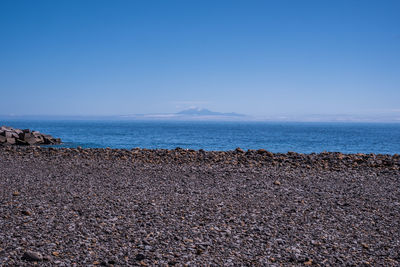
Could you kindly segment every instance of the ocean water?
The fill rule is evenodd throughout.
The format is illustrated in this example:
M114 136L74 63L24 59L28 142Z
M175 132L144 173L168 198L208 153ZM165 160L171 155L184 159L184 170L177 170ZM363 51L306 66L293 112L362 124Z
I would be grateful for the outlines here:
M194 149L215 150L232 150L238 147L245 149L265 149L272 152L283 152L293 151L301 153L321 152L326 151L348 153L369 153L392 154L400 153L400 123L387 124L381 123L305 123L283 122L195 122L173 121L114 121L100 120L96 121L90 120L85 121L79 120L0 120L0 125L6 125L18 128L27 128L35 130L61 138L64 142L61 147L109 148L122 148L129 149L137 147L144 148L161 148L172 149L177 147Z

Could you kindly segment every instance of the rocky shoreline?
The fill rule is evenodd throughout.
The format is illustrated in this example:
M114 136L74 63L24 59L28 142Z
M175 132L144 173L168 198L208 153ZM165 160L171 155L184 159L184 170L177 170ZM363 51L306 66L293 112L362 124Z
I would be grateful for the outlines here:
M29 129L17 129L12 127L4 126L0 126L0 146L5 145L44 145L61 144L61 138L55 138L47 134L43 134L38 131L33 131Z
M47 148L36 146L0 146L0 266L30 266L37 261L42 266L88 266L92 265L115 266L341 266L400 266L400 155L389 155L327 153L313 154L301 154L297 153L275 154L265 150L201 151L178 149L172 150L122 149Z
M125 160L129 161L156 164L219 164L232 166L247 167L277 166L280 167L299 167L308 169L315 168L335 170L339 171L350 168L373 168L395 170L400 170L400 154L391 155L385 154L345 154L338 152L329 152L305 154L293 152L283 153L273 153L264 149L244 151L240 148L230 151L212 151L196 150L177 148L172 150L164 149L145 149L137 148L129 149L91 148L84 149L80 147L74 148L49 148L37 146L24 147L14 146L8 146L1 148L2 153L15 154L23 156L38 155L44 155L48 156L55 155L59 157L70 158L77 158L100 160Z

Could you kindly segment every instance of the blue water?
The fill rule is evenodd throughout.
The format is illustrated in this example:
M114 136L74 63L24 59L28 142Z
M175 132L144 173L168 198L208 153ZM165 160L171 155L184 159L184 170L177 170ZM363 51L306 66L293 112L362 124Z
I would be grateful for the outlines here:
M272 152L282 152L293 151L301 153L307 153L329 151L336 151L346 153L374 153L391 154L400 153L400 124L364 123L320 123L256 122L193 122L171 121L87 121L19 120L12 121L1 120L0 125L7 125L18 128L27 128L60 137L63 141L62 147L74 147L78 146L90 148L124 148L129 149L137 147L146 148L163 148L172 149L178 147L185 148L211 150L232 150L238 147L245 149L266 149Z

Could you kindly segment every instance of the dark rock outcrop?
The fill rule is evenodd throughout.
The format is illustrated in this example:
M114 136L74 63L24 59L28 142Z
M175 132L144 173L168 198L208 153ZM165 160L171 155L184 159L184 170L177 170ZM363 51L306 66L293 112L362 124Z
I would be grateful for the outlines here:
M28 129L23 130L5 126L0 126L0 145L46 145L57 144L61 143L61 139L52 137L51 135L43 134L37 131L32 131Z

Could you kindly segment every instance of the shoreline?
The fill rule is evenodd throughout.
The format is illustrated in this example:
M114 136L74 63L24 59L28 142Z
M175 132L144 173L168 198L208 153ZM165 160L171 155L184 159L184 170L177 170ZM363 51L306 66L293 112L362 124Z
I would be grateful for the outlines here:
M174 149L147 149L143 148L123 149L99 148L60 148L37 146L0 146L0 152L11 155L14 154L21 156L29 154L50 156L54 155L66 157L79 157L87 159L105 159L126 160L134 162L138 162L160 164L166 164L170 163L177 164L222 164L243 167L245 166L256 167L272 165L273 166L285 166L307 168L335 169L340 170L340 168L359 168L363 167L370 168L385 168L393 170L400 170L400 154L366 154L362 153L350 154L346 154L339 152L332 152L312 153L308 154L292 152L282 153L273 153L263 149L245 151L239 148L229 151L211 151L187 149L178 148Z

